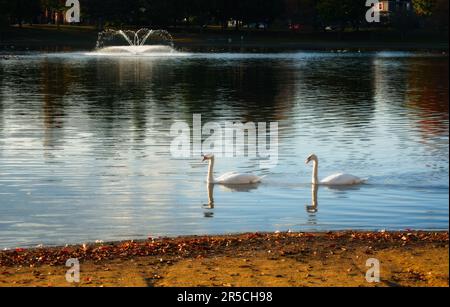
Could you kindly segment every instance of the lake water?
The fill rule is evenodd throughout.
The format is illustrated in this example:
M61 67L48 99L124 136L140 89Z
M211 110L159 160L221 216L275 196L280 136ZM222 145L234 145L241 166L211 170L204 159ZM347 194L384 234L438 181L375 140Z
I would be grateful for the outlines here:
M106 56L79 53L41 54L25 54L9 60L0 60L0 248L116 240L197 234L217 234L262 231L389 230L449 230L449 161L448 56L393 52L353 53L300 52L271 54L173 54L169 56L138 57ZM266 175L264 183L251 189L239 190L216 186L213 192L214 206L208 205L208 190L205 182L207 167L199 158L173 159L170 153L170 127L176 121L192 122L192 114L201 114L203 121L279 122L279 154L277 167L261 168L259 159L242 157L216 159L216 174L234 170ZM318 188L315 208L311 208L311 167L304 164L305 159L312 151L320 157L320 178L341 170L370 180L366 185L346 189Z

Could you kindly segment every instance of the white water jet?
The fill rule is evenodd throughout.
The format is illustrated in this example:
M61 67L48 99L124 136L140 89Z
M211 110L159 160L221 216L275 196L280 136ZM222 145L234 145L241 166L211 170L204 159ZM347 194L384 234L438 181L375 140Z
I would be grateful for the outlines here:
M125 54L140 55L167 54L176 52L173 46L173 39L169 32L162 30L153 30L144 28L137 31L125 30L107 30L99 33L95 53L100 54Z

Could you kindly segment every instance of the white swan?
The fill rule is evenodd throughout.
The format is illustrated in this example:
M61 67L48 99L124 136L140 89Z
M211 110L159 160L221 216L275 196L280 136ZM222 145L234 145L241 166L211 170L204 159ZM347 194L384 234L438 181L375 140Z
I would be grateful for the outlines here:
M255 175L249 174L240 174L235 172L231 172L224 174L218 178L214 178L213 175L215 159L215 155L203 155L203 161L209 161L209 166L208 170L207 183L211 184L234 185L247 185L259 183L262 181L263 177L259 177Z
M318 176L318 158L315 154L311 154L304 163L309 164L312 160L313 164L313 171L312 184L317 185L338 186L353 185L363 184L366 180L357 177L349 174L340 173L329 176L323 180L319 181Z

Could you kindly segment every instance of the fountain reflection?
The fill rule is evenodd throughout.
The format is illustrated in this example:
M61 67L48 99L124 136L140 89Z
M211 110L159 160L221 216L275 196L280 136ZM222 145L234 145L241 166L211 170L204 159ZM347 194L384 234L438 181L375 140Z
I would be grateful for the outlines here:
M59 63L57 65L51 64L47 61L43 61L41 67L41 81L42 79L41 90L43 101L42 109L43 111L43 124L44 130L43 145L45 149L45 157L50 158L54 157L54 150L62 145L65 139L64 131L65 105L63 97L68 94L73 83L72 76L72 69L70 66Z

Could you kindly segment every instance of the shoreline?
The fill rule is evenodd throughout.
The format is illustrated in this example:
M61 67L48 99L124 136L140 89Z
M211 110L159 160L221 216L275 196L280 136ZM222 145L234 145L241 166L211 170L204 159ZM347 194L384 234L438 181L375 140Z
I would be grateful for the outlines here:
M194 236L67 246L20 249L0 252L0 286L45 286L89 286L210 286L215 287L246 286L426 286L449 287L449 274L448 231L440 232L413 231L407 232L363 232L342 231L322 233L251 233L236 235L206 236ZM381 261L381 283L371 285L365 280L366 262L370 257ZM66 260L77 257L81 265L81 279L79 284L70 284L65 280Z
M404 37L394 31L376 32L369 31L337 33L333 32L329 33L324 32L310 33L275 32L217 31L200 31L176 29L168 29L173 34L175 47L180 51L203 52L266 52L301 51L329 51L338 50L361 51L417 51L447 53L449 48L448 36L442 35L435 36L423 33L414 34ZM0 52L31 51L53 52L66 51L79 51L94 50L98 31L91 27L62 26L59 30L55 26L38 25L36 26L25 26L21 29L14 27L10 27L0 35Z

